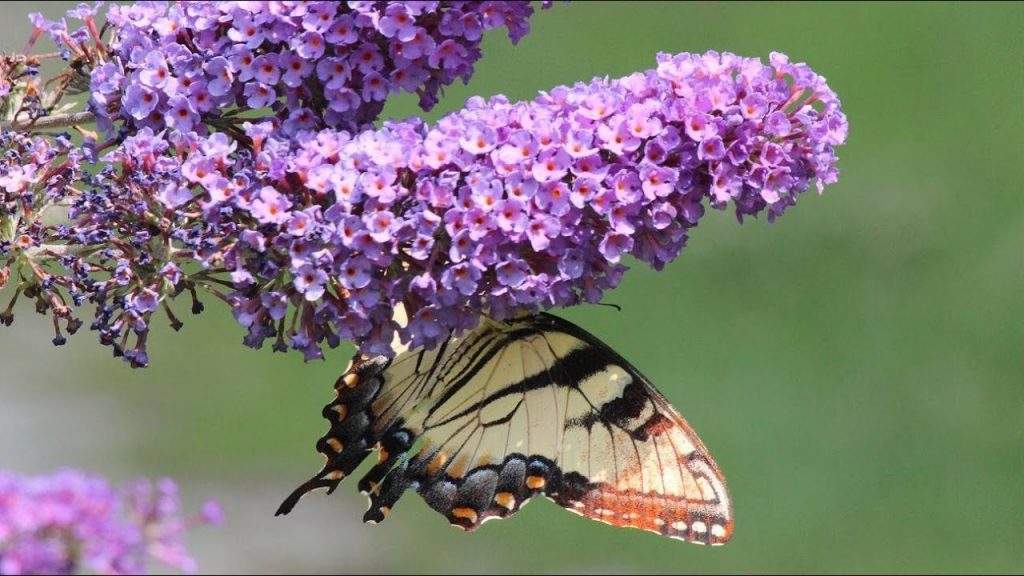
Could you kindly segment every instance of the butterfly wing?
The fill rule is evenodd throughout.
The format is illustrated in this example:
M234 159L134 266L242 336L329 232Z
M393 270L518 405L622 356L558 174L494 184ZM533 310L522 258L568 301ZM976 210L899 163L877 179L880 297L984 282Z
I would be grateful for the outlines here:
M583 329L556 317L543 314L507 323L487 321L461 339L451 338L434 351L406 351L389 362L383 358L356 360L337 385L338 398L324 410L332 429L317 445L328 461L321 472L294 492L278 511L286 514L304 493L323 486L331 490L375 448L380 448L381 460L360 482L359 488L370 495L371 505L363 520L381 521L406 489L416 489L430 506L459 526L471 531L488 519L511 516L533 496L544 495L573 512L614 525L641 528L683 540L714 544L725 543L733 532L732 510L721 473L696 435L683 419L631 364Z
M375 496L380 494L380 483L389 475L392 485L401 474L390 474L393 468L406 466L405 455L423 432L421 405L431 397L440 394L444 383L461 379L476 351L495 338L495 330L482 326L460 339L448 338L432 351L420 349L410 351L392 343L397 352L395 358L357 356L335 384L336 398L323 409L323 416L330 422L330 429L317 443L317 450L325 456L326 462L320 472L293 492L279 507L277 515L287 514L304 494L325 487L330 494L374 450L379 450L380 462L360 482L360 490ZM379 520L380 510L374 507L367 515L367 520Z
M682 540L708 544L725 544L734 532L732 507L722 474L695 432L669 403L639 371L617 353L588 332L566 321L550 315L543 315L541 320L547 327L549 338L570 338L572 351L553 364L551 370L559 381L572 383L559 464L561 472L561 489L548 495L561 506L587 517L616 526L639 528Z

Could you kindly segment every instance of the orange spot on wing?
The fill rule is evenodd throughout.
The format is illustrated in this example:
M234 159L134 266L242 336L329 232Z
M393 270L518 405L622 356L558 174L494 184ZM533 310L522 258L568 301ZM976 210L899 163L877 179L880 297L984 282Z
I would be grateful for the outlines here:
M427 472L432 475L437 473L448 461L449 455L443 451L434 456L427 465Z
M515 496L508 492L502 492L495 495L495 502L500 506L511 511L514 507L516 502Z
M461 455L453 461L447 470L448 475L453 478L461 478L465 475L469 459L467 454Z
M465 507L458 508L454 508L452 511L452 515L457 518L468 520L471 524L475 524L478 517L477 513L474 509Z

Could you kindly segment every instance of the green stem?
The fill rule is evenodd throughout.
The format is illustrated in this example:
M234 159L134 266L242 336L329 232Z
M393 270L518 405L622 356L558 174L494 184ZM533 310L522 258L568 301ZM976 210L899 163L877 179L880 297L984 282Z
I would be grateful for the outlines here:
M71 255L81 255L101 249L99 246L90 246L55 244L45 244L38 246L29 248L24 252L30 258L40 254L45 254L57 256L57 257Z
M28 131L41 130L70 127L85 124L95 123L96 117L92 112L87 111L74 113L40 117L40 118L25 120L15 120L7 122L0 122L0 130Z

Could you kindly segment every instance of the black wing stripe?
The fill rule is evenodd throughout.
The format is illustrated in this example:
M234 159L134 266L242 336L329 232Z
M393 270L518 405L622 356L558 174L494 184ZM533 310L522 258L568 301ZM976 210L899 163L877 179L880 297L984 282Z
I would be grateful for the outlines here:
M457 413L439 422L432 423L431 427L439 427L477 411L495 401L512 394L523 394L555 384L559 386L575 386L580 382L593 375L598 373L610 365L609 359L596 348L585 346L574 350L567 355L558 359L546 370L528 377L516 383L508 385ZM441 407L452 394L446 394L443 398L439 399L432 412ZM481 367L477 366L475 371L467 377L472 378ZM494 355L501 346L491 351L490 356Z
M474 383L473 388L480 387L480 394L484 393L491 384L495 376L497 369L509 348L504 342L499 342L485 353L478 353L474 359L475 363L468 366L455 377L460 379L467 378ZM428 417L444 418L446 415L459 410L473 399L477 394L470 389L471 393L456 402L454 398L458 398L457 390L455 396L445 397L443 405L439 402L434 408L443 412L431 412ZM427 427L434 426L427 420ZM478 385L481 381L485 382L482 386ZM489 366L489 373L485 372ZM461 387L466 388L464 383Z
M422 349L417 355L416 368L406 378L391 385L397 388L404 386L401 392L395 395L394 399L387 405L380 408L381 420L389 424L403 413L414 400L429 396L433 392L425 390L428 387L444 380L443 376L433 377L442 366L450 366L461 358L467 343L463 343L456 346L451 357L445 356L454 336L449 335L433 354L433 360L427 373L420 373L423 357L429 353ZM397 414L389 415L393 410L397 410ZM410 358L400 359L397 363ZM483 340L482 336L476 340Z
M491 330L478 335L471 335L457 345L449 357L443 358L443 362L430 374L431 386L426 392L425 397L433 397L438 388L455 378L459 377L474 366L475 358L493 342L501 336ZM453 371L463 360L468 358L466 365L453 374Z
M452 338L450 334L439 347L436 354L434 361L431 366L430 369L425 376L425 381L430 381L433 377L445 357L448 348ZM416 372L419 373L419 369L417 368Z
M464 369L453 377L452 382L428 413L428 419L452 397L474 378L477 374L496 354L504 349L510 344L526 337L538 333L534 328L518 330L504 334L499 339L497 334L488 343L493 345L481 347L475 351ZM442 380L449 381L447 377Z

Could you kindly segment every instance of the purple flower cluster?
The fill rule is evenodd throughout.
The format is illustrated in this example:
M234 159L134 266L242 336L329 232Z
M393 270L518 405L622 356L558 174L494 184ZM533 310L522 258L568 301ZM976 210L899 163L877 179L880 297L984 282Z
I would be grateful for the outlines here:
M348 339L367 354L390 354L392 338L431 347L450 332L472 327L483 313L497 318L599 300L622 279L627 255L659 269L678 255L707 207L732 208L739 219L763 213L772 222L813 185L820 192L837 178L835 148L846 140L847 122L834 91L806 65L773 53L767 62L726 53L659 55L655 69L612 81L605 79L553 89L528 102L476 98L431 126L417 119L385 123L380 129L348 130L377 116L373 111L343 118L332 107L330 80L319 77L320 64L341 55L333 23L323 32L315 4L188 3L164 11L145 5L112 8L117 40L96 50L92 97L121 129L106 141L88 138L83 148L5 133L8 168L0 183L8 192L9 216L0 218L0 284L16 268L19 288L53 313L59 344L61 320L75 328L66 301L96 303L93 331L136 367L148 364L147 337L154 314L165 314L175 329L181 325L168 303L187 292L195 313L204 308L196 293L205 291L230 305L252 348L272 338L274 350L300 349L308 360ZM417 27L470 42L466 13L497 26L483 14L500 14L516 38L529 12L524 3L459 3L351 3L326 12L334 22L368 14L359 41L386 48L403 28L388 16L412 10ZM302 36L313 30L325 39L324 51L295 87L286 82L280 64L260 81L257 60L299 50ZM255 84L273 91L274 115L240 114L258 107L245 96ZM167 114L197 86L212 98L209 110ZM65 225L44 225L33 206L45 201L69 209ZM368 69L335 84L362 94ZM144 94L151 94L160 113L132 114ZM228 58L232 51L249 51L251 77ZM249 47L246 21L261 19ZM396 322L393 311L402 306L409 321ZM387 51L385 66L404 62ZM458 11L461 29L446 16ZM224 85L211 88L225 70Z
M14 276L17 286L8 307L0 312L0 323L11 324L14 305L22 295L35 299L38 312L52 314L57 344L80 327L70 308L87 300L96 304L96 317L90 326L113 351L138 367L148 364L146 345L151 313L162 308L175 330L181 326L166 300L188 291L194 314L203 309L196 288L210 289L219 298L217 268L187 275L180 272L195 257L205 263L217 252L208 230L196 228L196 215L173 212L193 196L178 159L198 137L213 134L228 151L252 149L239 124L259 106L271 107L255 118L271 119L291 132L325 126L352 130L376 119L386 97L400 90L419 92L423 107L433 106L439 91L457 78L467 81L479 56L482 31L504 25L514 43L528 32L529 2L193 2L170 6L158 2L111 6L107 17L113 37L106 45L95 19L99 6L80 5L67 15L85 23L77 30L34 14L31 44L45 31L72 63L56 84L55 95L81 80L83 67L91 80L90 107L107 140L86 132L85 146L72 146L69 135L30 138L6 128L0 136L0 146L4 151L0 183L6 191L0 213L0 283L0 289ZM3 57L0 78L7 93L16 72L21 94L41 92L36 68L21 73L25 59ZM22 101L4 94L1 120L45 117L51 110L37 99L14 111ZM100 152L113 149L104 159L126 158L139 151L137 144L145 147L146 165L98 163ZM50 208L70 209L70 221L63 225L43 225L43 216ZM96 164L95 173L82 171L83 162ZM231 233L232 223L213 234ZM179 242L198 249L179 251ZM255 93L267 101L252 100Z
M317 357L317 342L351 338L368 354L388 353L394 330L406 343L433 346L451 331L473 325L482 312L498 318L600 299L604 291L617 285L625 268L620 262L626 253L659 269L677 256L707 204L720 209L731 203L739 217L766 212L771 220L795 203L797 194L814 185L819 189L836 179L834 147L846 139L847 123L834 93L807 66L773 53L770 63L713 52L703 55L660 55L657 69L613 81L602 80L551 90L532 102L512 103L502 97L471 100L465 110L445 117L432 128L414 119L357 135L322 130L284 139L262 126L247 127L254 142L269 134L257 147L247 186L225 195L219 183L242 168L237 163L221 173L213 166L230 164L199 149L184 161L212 167L194 202L208 214L230 212L232 222L249 219L248 229L224 252L238 290L233 296L238 321L250 328L250 341L274 335L280 340L285 301L300 299L311 304L291 344ZM392 310L402 304L410 317L407 326L391 322ZM255 294L250 286L269 286Z
M256 110L269 108L288 132L326 127L348 130L364 128L376 119L389 95L402 91L419 94L421 107L429 110L437 101L439 91L459 78L467 83L481 54L480 44L484 31L505 26L513 43L526 34L533 9L528 2L485 1L481 2L347 2L324 1L320 2L190 2L170 5L147 3L111 7L107 17L118 31L111 45L112 59L93 71L91 106L108 127L116 117L133 127L206 133L206 123L214 124L233 109Z
M186 517L181 515L177 486L169 479L160 480L155 486L145 479L120 489L113 488L102 478L73 470L64 470L48 476L28 477L0 471L0 574L71 574L83 569L103 574L137 574L145 572L147 555L183 572L194 572L197 566L185 549L184 537L187 530L198 525L221 523L220 507L212 502L205 503L200 513Z

